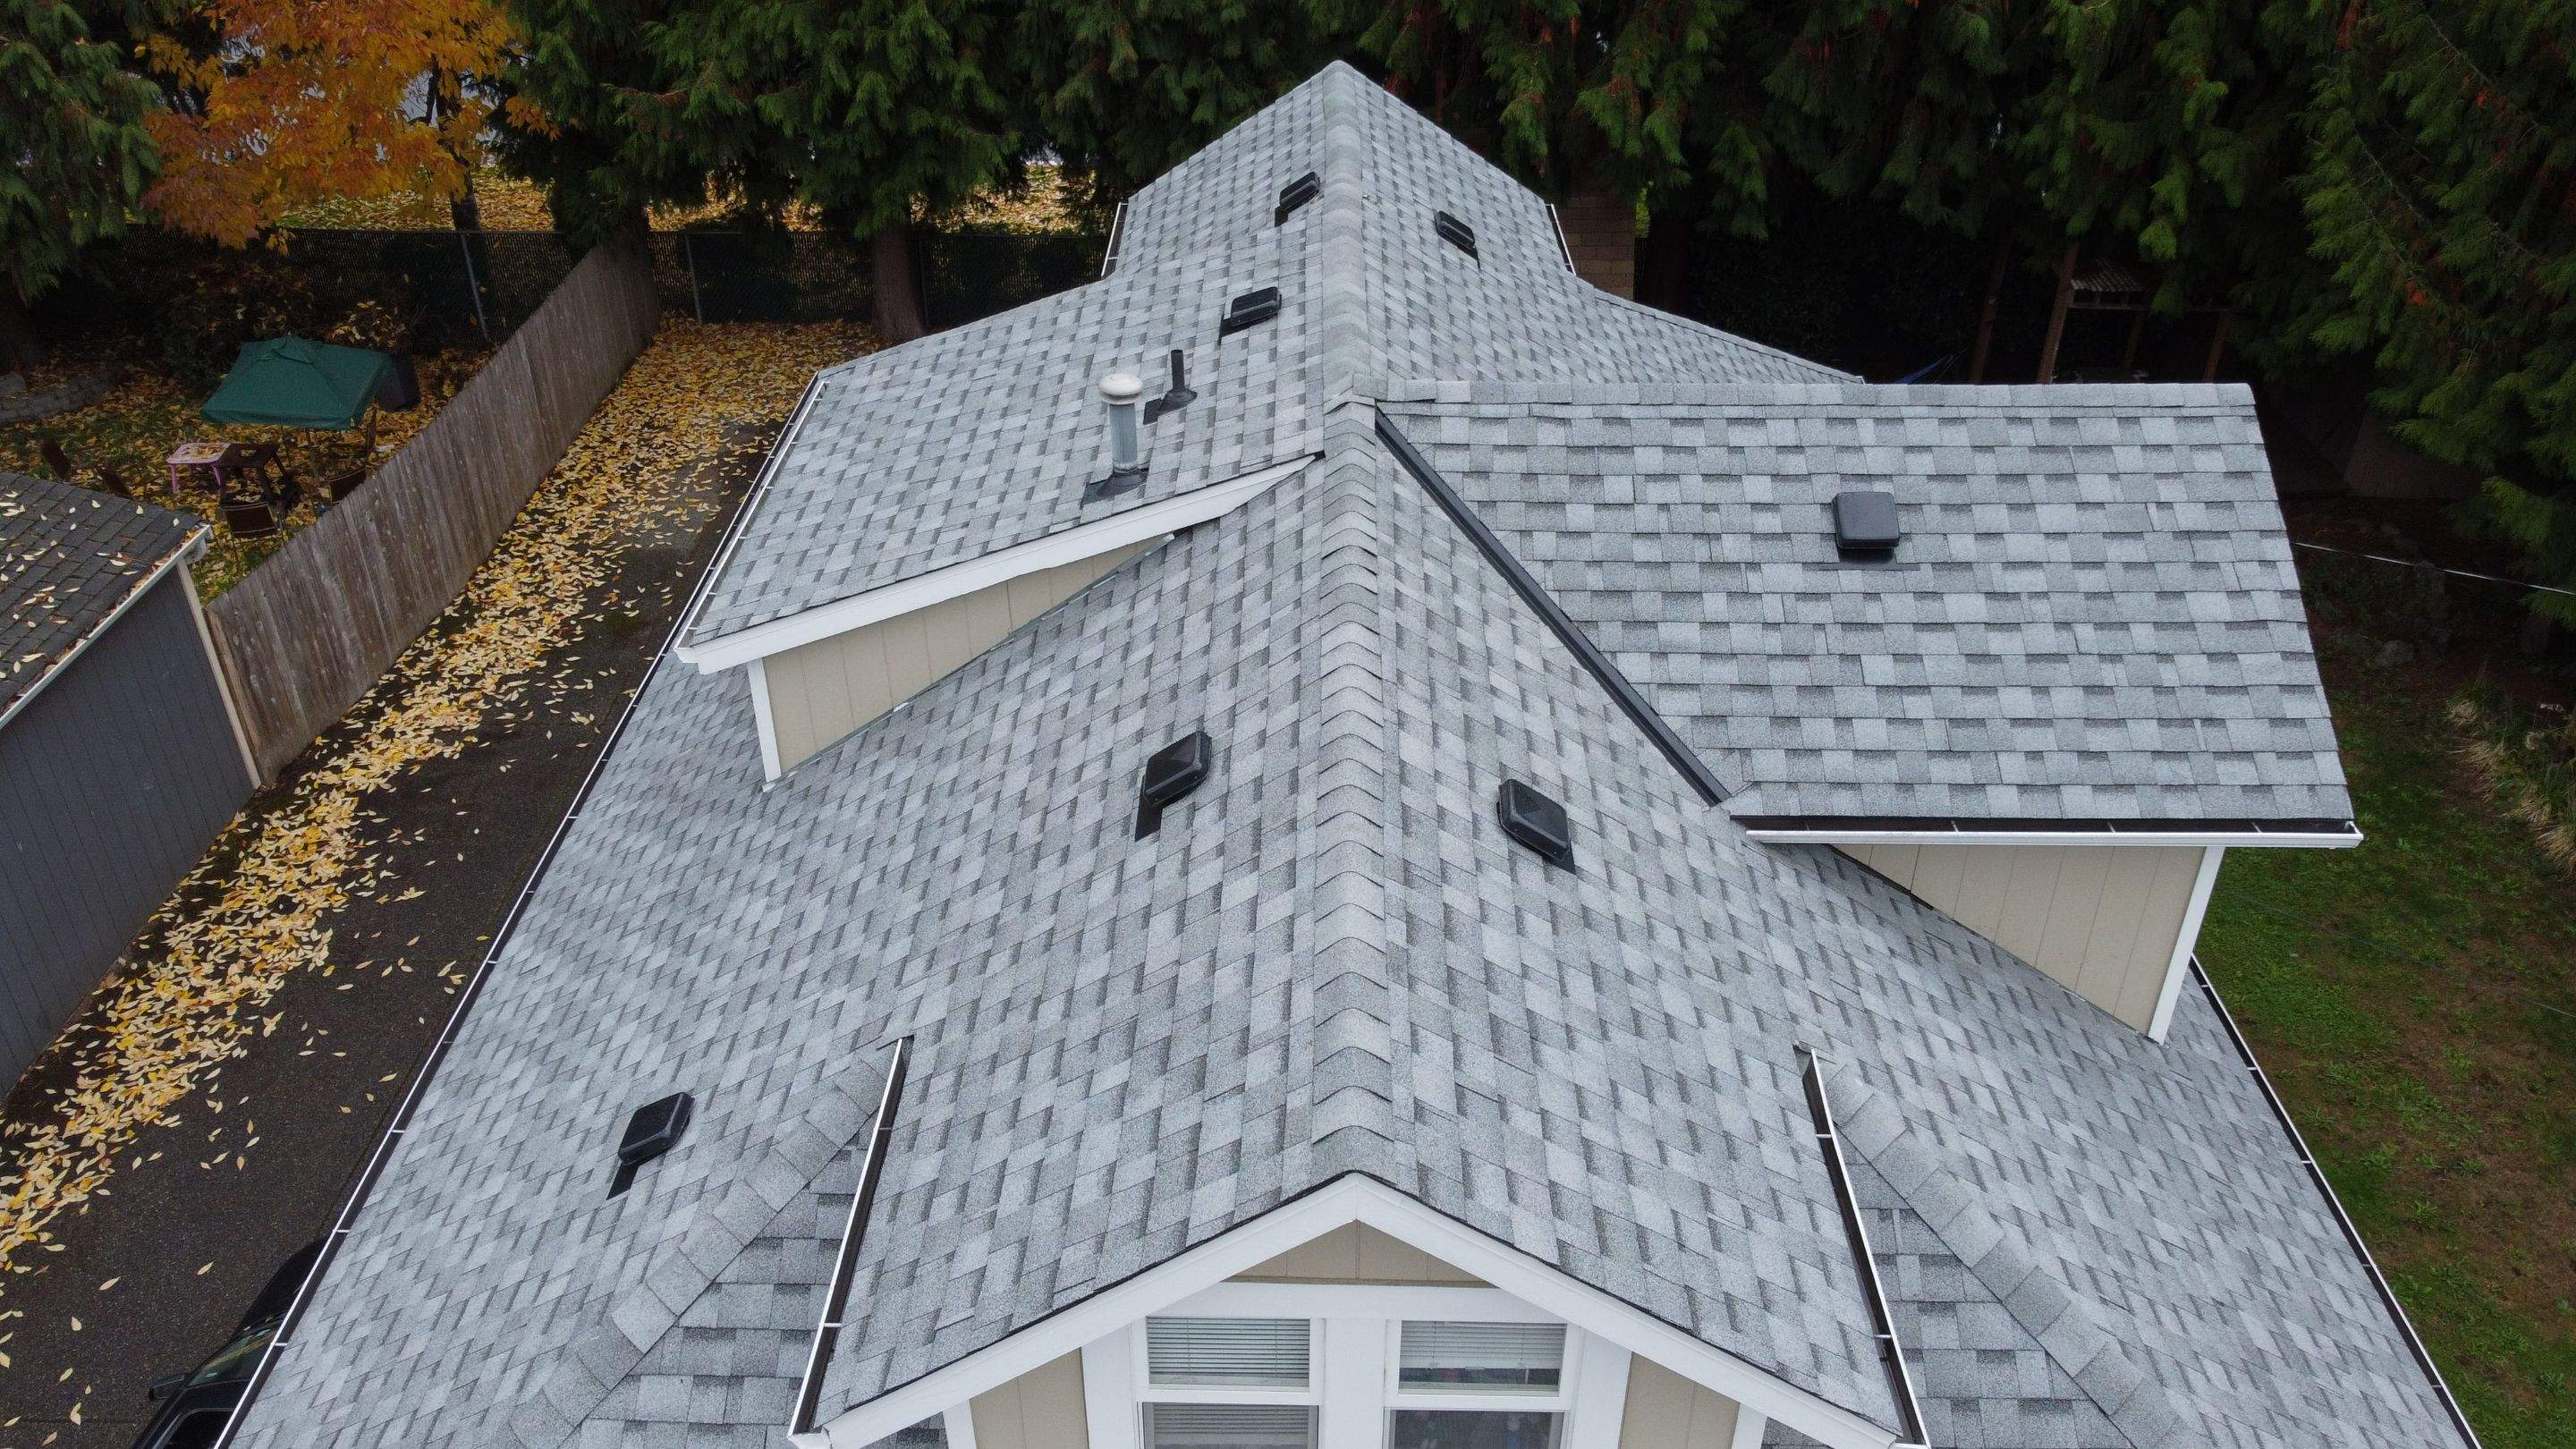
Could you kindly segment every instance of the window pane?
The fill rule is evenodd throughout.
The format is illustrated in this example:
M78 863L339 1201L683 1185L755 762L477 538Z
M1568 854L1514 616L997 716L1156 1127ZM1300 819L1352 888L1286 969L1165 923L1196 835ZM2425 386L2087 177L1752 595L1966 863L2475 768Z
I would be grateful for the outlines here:
M1561 1416L1553 1413L1460 1411L1397 1409L1390 1416L1389 1449L1556 1449Z
M1316 1409L1301 1406L1159 1404L1149 1403L1145 1407L1147 1449L1313 1449L1316 1432Z
M1298 1319L1155 1318L1147 1319L1149 1379L1154 1384L1302 1388L1308 1383L1309 1321Z
M1562 1324L1406 1322L1402 1327L1399 1379L1400 1387L1449 1391L1554 1392L1560 1384L1565 1330Z

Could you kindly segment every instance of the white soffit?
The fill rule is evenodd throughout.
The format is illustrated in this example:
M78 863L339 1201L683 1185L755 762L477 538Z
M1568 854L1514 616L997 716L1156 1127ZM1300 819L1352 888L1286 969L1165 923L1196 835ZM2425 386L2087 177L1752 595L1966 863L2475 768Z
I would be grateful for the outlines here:
M714 639L676 647L678 658L710 673L935 605L1018 577L1080 561L1220 517L1303 469L1314 458L1310 453L1226 480Z
M1136 1320L1211 1290L1268 1259L1353 1221L1376 1228L1588 1334L1640 1355L1834 1449L1896 1449L1900 1435L1447 1217L1374 1179L1354 1173L1144 1271L986 1347L839 1414L810 1432L790 1436L799 1449L859 1449L1132 1324Z

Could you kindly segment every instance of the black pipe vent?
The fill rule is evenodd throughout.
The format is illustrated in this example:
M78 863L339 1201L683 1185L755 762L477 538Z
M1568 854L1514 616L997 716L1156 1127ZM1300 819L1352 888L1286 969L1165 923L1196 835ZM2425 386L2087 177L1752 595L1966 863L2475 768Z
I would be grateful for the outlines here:
M1843 557L1855 559L1885 559L1891 557L1902 538L1894 496L1889 491L1844 491L1835 496L1832 507L1837 550Z
M1523 781L1507 778L1498 794L1497 811L1502 827L1510 838L1534 851L1555 866L1573 869L1573 845L1570 823L1562 806Z
M1474 230L1470 225L1446 211L1435 211L1434 222L1435 233L1443 240L1456 247L1472 258L1478 257Z
M1207 779L1212 759L1212 739L1203 728L1174 741L1153 754L1145 763L1140 783L1135 835L1140 840L1158 832L1165 808L1194 792Z
M1187 386L1184 350L1176 348L1169 350L1169 385L1165 394L1144 404L1143 422L1150 426L1161 416L1178 410L1196 399L1197 393Z
M612 1198L625 1192L640 1167L672 1149L685 1133L693 1114L693 1098L687 1092L677 1092L639 1107L632 1113L617 1149L617 1162L608 1193Z
M1276 317L1281 309L1282 301L1280 290L1274 286L1257 289L1233 298L1221 322L1220 338L1244 330Z
M1295 211L1319 197L1321 192L1320 175L1310 170L1281 189L1274 215L1274 226L1281 224Z

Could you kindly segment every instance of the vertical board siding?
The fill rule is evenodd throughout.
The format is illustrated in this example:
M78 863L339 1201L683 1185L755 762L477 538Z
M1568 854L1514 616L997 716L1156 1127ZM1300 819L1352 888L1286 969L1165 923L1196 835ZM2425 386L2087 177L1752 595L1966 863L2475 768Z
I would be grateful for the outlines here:
M1242 1281L1471 1286L1485 1286L1480 1279L1366 1224L1353 1222L1334 1229L1235 1276Z
M1089 1438L1080 1352L1069 1353L972 1399L970 1404L976 1449L1088 1449Z
M790 769L972 660L1014 631L1161 540L1153 539L1015 578L902 615L769 655L763 661L779 769Z
M1732 1449L1740 1405L1641 1356L1631 1356L1623 1420L1618 1441L1619 1449Z
M0 1068L12 1082L76 1012L150 915L194 865L252 790L219 685L189 606L183 573L167 574L0 730Z
M1934 845L1846 847L1846 853L2134 1027L2147 1029L2186 918L2202 852L2198 847Z
M647 341L660 317L648 260L640 243L630 238L595 249L430 423L346 501L332 507L205 610L260 770L271 777L354 704L457 596L536 487Z

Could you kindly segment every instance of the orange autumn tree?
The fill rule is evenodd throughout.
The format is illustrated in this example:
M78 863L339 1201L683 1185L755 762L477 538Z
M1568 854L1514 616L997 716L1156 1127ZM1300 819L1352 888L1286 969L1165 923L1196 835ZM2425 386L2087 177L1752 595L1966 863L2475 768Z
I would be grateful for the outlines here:
M229 245L244 245L296 209L321 201L421 194L445 199L469 220L471 183L494 106L475 79L497 76L508 62L515 36L502 0L201 0L193 17L212 33L214 45L184 45L166 36L147 46L148 61L173 85L176 103L149 122L165 162L144 202L164 224Z

